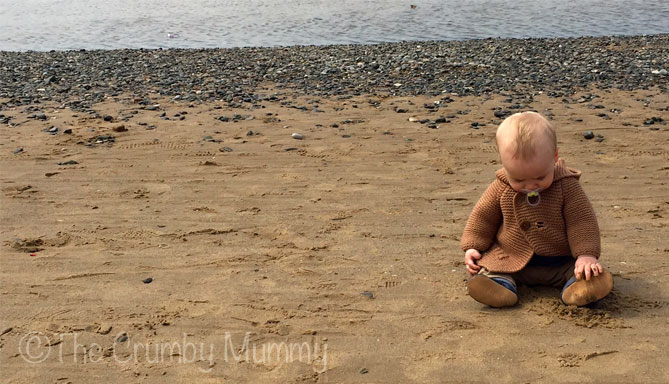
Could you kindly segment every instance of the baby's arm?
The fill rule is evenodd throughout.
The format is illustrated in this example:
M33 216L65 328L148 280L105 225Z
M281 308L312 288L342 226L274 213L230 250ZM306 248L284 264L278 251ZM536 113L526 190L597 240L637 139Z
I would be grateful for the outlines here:
M497 233L502 220L502 214L499 202L499 197L504 187L503 182L496 180L489 185L473 209L467 222L461 240L461 246L463 251L465 251L465 262L471 275L477 273L480 268L475 262L482 257L480 252L489 249Z
M574 273L576 278L589 280L593 276L597 276L604 271L603 267L598 261L600 254L600 235L596 215L585 193L577 180L571 177L563 179L563 190L565 198L563 210L568 237L569 242L572 253L577 259L575 265Z

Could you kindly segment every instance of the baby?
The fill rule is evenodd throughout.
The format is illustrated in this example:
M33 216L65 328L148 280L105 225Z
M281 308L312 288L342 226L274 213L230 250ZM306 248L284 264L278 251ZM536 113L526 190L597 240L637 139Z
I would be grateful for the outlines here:
M518 300L516 283L562 287L561 298L564 304L582 306L603 298L611 291L613 283L611 274L597 261L600 255L600 234L594 210L579 183L580 172L565 166L564 160L558 157L556 133L552 124L537 112L515 113L503 121L496 133L497 145L503 168L496 172L496 178L487 188L475 206L466 224L460 245L465 253L465 264L471 277L468 283L468 294L480 303L495 307L514 306Z

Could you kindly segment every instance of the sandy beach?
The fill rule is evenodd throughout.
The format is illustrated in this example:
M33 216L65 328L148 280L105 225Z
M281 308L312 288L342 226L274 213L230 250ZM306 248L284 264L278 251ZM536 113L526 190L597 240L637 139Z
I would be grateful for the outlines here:
M666 236L669 222L669 94L658 87L626 90L593 86L552 97L549 91L418 94L315 95L266 80L253 87L254 100L194 100L163 94L108 93L81 109L67 103L72 97L16 105L17 96L6 93L0 100L1 271L0 363L6 383L169 382L226 383L249 382L533 382L667 382L669 311L669 243ZM467 215L500 166L494 143L495 129L506 114L533 109L549 117L558 127L559 153L569 166L582 170L581 182L596 209L602 234L602 263L614 274L614 292L588 309L562 305L556 289L521 287L519 306L503 310L488 308L466 296L466 274L459 242Z

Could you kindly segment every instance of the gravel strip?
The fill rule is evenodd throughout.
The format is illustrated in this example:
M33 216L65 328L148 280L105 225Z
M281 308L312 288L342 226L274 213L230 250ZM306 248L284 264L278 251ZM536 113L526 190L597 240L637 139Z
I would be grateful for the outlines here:
M43 52L0 52L0 96L2 108L48 101L64 102L74 109L85 109L109 96L129 93L141 98L152 92L189 101L223 101L255 102L263 98L254 92L261 82L273 82L280 88L291 88L308 95L329 96L350 96L364 94L406 95L454 93L460 95L475 95L504 92L519 96L542 91L552 96L566 96L590 86L601 88L640 89L656 86L666 93L669 82L669 34L649 36L541 39L491 39L462 41L388 43L373 45L298 46L274 48L61 51Z

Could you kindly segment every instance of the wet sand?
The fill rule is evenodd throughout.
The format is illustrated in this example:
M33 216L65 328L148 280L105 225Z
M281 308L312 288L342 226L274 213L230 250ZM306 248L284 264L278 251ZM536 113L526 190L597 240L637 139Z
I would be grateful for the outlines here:
M507 95L476 96L326 98L301 95L266 84L256 92L278 96L240 109L221 102L194 103L153 96L160 106L151 111L126 94L92 105L97 114L70 110L55 102L0 110L10 120L0 130L1 231L0 362L7 383L157 382L555 382L667 382L669 307L669 243L666 238L669 210L669 126L657 119L650 126L643 123L653 116L669 122L669 96L655 89L632 91L593 89L565 98L508 99ZM493 140L497 123L496 110L536 110L549 116L558 126L559 150L568 165L583 171L582 183L598 215L602 236L602 262L614 273L614 293L590 309L562 306L554 289L521 287L518 307L500 310L483 307L467 296L459 238L471 208L500 167ZM304 346L304 354L287 363L287 353L264 354L259 349L280 343ZM26 336L40 336L28 344L39 363L26 362ZM596 138L587 141L582 133L592 130ZM49 339L51 348L36 344ZM55 136L44 131L56 126Z

